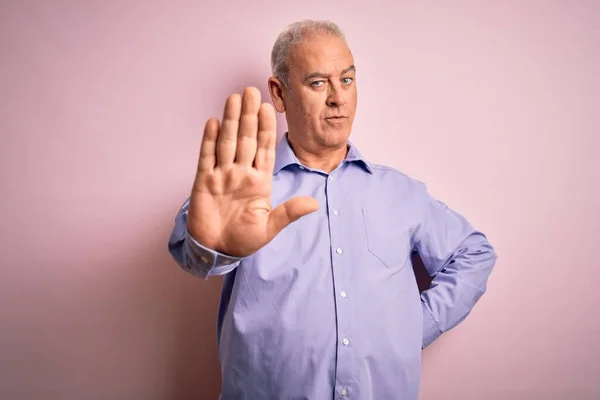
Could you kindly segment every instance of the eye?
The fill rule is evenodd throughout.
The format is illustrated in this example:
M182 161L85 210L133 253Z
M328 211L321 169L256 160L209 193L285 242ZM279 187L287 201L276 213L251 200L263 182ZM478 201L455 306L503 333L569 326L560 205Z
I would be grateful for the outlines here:
M346 77L342 79L343 83L346 84L351 84L353 82L353 78L349 77Z
M324 85L324 81L322 80L318 81L314 81L311 83L311 87L312 86L316 88L321 87Z

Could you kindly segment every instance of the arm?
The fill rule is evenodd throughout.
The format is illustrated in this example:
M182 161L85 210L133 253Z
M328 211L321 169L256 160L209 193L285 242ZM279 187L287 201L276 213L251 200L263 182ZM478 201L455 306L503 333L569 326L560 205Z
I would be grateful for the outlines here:
M170 236L168 244L168 248L170 253L177 263L186 271L205 280L210 276L223 275L231 271L238 266L242 258L229 256L207 248L198 243L190 234L187 228L188 211L190 202L189 197L179 211L175 219L175 224Z
M453 328L465 319L481 296L485 293L488 279L497 258L495 251L483 233L475 230L464 217L449 208L443 203L431 197L423 187L421 202L423 206L423 219L417 235L416 247L429 274L433 279L430 287L421 294L424 321L423 325L423 349L443 333Z

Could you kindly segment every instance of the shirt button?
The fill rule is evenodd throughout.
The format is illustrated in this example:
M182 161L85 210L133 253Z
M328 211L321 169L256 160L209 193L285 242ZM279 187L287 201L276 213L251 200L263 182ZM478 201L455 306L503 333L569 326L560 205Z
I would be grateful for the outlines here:
M342 254L342 252L343 252L341 248L337 248L336 251L337 254Z
M342 341L342 342L344 345L348 345L349 344L349 340L346 338L345 337Z
M347 293L345 291L341 291L340 296L343 298L347 297Z
M336 215L340 214L339 213L337 209L335 210L333 210L333 214Z
M340 392L341 396L346 396L348 393L347 389L343 388Z
M334 179L332 175L329 175L329 180L331 181L335 180Z
M300 164L299 169L304 170L305 168L305 167L301 165Z

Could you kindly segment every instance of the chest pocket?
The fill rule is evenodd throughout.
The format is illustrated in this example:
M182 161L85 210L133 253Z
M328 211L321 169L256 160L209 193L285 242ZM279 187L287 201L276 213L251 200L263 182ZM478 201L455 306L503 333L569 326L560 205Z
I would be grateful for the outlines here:
M363 208L362 211L368 251L386 268L400 269L404 268L410 258L410 236L408 232L403 230L398 226L398 222L389 217L383 210L372 210Z

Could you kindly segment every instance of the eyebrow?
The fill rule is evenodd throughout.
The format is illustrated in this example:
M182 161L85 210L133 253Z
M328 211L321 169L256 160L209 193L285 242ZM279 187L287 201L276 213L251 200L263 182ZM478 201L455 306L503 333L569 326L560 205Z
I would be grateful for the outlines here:
M314 78L329 78L331 74L328 74L320 72L314 72L310 74L304 79L305 82L310 80ZM356 69L354 65L352 65L342 71L340 75L343 75L351 71L356 71Z

